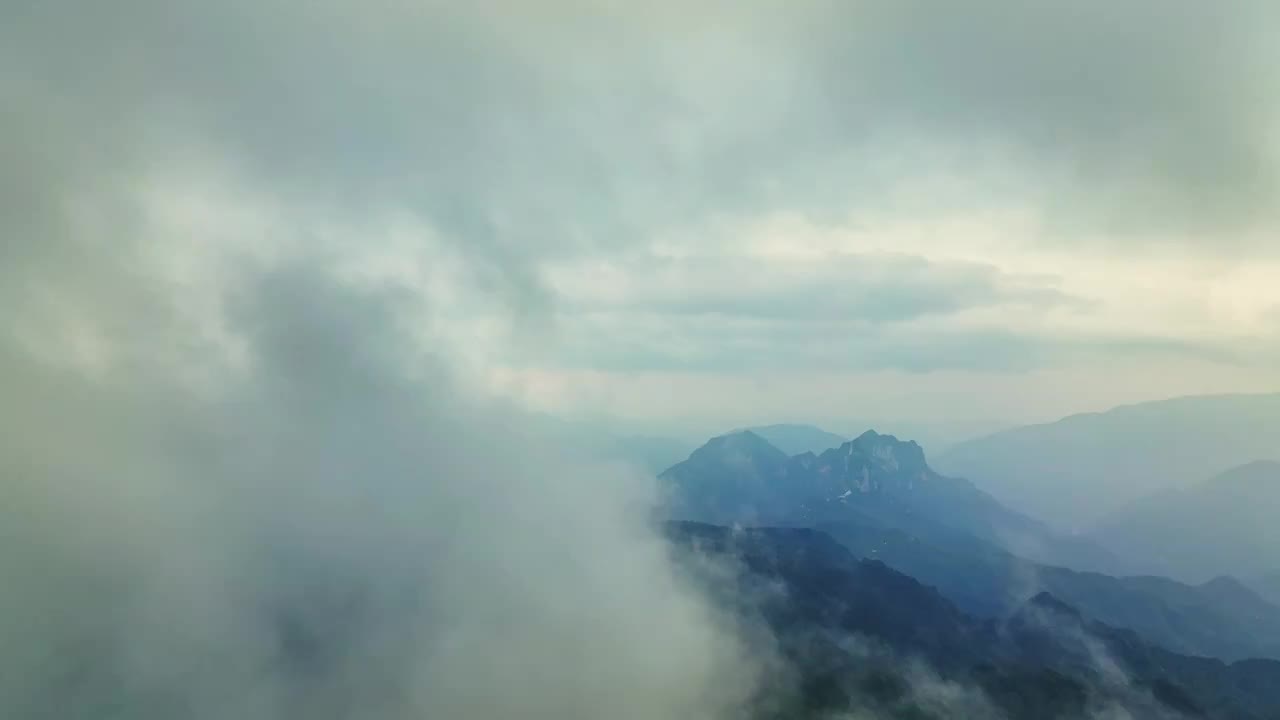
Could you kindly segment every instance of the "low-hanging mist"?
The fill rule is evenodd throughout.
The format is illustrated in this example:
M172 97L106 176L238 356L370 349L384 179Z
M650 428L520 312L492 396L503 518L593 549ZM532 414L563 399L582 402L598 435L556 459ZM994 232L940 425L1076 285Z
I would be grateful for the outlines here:
M0 567L7 588L0 606L0 715L17 718L502 718L724 718L751 688L751 669L733 632L668 566L664 544L648 529L648 481L621 469L583 466L536 442L510 409L466 393L443 362L406 341L394 296L347 288L315 266L275 269L244 285L229 316L246 359L216 391L195 392L171 378L118 371L98 380L36 364L9 344L6 351Z

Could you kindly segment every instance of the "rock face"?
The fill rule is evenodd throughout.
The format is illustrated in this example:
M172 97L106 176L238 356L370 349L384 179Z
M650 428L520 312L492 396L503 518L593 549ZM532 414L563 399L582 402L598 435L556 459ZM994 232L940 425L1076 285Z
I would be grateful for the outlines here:
M928 467L922 447L871 431L820 454L809 452L789 457L751 430L713 438L684 461L665 471L659 478L674 486L685 505L684 512L738 518L746 505L759 517L786 517L832 513L832 507L894 503L901 504L928 503L941 494L953 499L963 496L968 505L982 505L999 512L998 504L962 481L940 477ZM1025 518L1016 518L1015 523L1030 524Z

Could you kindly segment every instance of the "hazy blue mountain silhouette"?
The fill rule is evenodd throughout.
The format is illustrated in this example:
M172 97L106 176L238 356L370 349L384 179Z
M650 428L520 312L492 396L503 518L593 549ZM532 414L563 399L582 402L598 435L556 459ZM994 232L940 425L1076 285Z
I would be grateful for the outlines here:
M1224 573L1244 578L1264 577L1280 563L1280 467L1280 462L1256 461L1231 469L1203 482L1162 492L1135 502L1103 519L1091 533L1095 538L1162 573L1200 583Z
M1083 528L1130 503L1160 491L1198 482L1246 462L1263 459L1280 460L1280 393L1274 394L1187 397L1120 407L1106 412L1074 415L1052 423L1015 428L958 444L934 459L940 472L969 479L1010 507L1062 528Z
M711 439L687 458L659 475L668 495L670 513L674 518L718 522L812 524L855 520L863 525L899 529L940 544L962 543L972 536L1036 561L1109 571L1117 565L1116 559L1092 542L1059 534L1040 522L1009 509L967 481L940 475L929 466L919 444L871 431L820 454L810 453L789 456L750 430Z
M945 478L930 470L918 445L871 432L819 456L809 453L789 457L753 432L740 432L713 439L663 474L671 517L725 524L801 526L824 530L859 557L874 558L937 588L966 612L985 617L1003 616L1039 592L1050 592L1104 622L1137 630L1146 638L1171 650L1232 660L1255 656L1280 657L1280 609L1240 583L1224 579L1195 586L1158 577L1121 577L1066 568L1080 555L1078 540L1061 538L1045 527L1004 508L966 482ZM1023 557L1020 551L1039 553L1042 563Z

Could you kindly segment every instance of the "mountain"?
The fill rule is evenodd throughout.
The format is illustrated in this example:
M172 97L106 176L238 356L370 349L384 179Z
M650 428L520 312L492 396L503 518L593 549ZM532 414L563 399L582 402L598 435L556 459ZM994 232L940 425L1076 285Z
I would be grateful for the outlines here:
M765 426L753 427L748 429L788 455L796 455L808 452L817 454L844 444L848 439L812 425L798 424L776 424Z
M1223 574L1246 578L1264 576L1280 564L1280 523L1275 522L1280 506L1280 462L1257 461L1224 472L1209 480L1187 487L1165 491L1139 501L1105 518L1092 532L1094 537L1134 558L1140 559L1164 573L1198 582Z
M704 585L746 628L762 623L772 641L759 652L777 654L753 716L768 719L861 716L905 718L1006 718L1010 720L1097 717L1262 719L1280 717L1280 661L1253 660L1232 663L1177 654L1147 643L1135 633L1099 623L1051 594L1039 593L1005 619L980 620L960 611L937 591L876 561L859 560L826 534L808 529L731 529L696 523L669 523L666 528L676 558L695 581Z
M1103 413L1076 415L1048 424L1012 429L959 444L935 459L940 472L969 479L1010 507L1061 527L1080 528L1148 494L1204 479L1243 462L1259 459L1280 459L1280 393L1261 395L1232 395L1189 397L1120 407Z
M808 453L790 456L750 430L712 439L683 462L659 475L667 494L669 513L673 518L723 523L814 525L825 522L854 522L863 526L902 530L940 545L964 544L972 537L1004 547L1021 556L1054 564L1109 570L1115 559L1088 541L1057 535L1040 523L1008 509L966 481L943 476L930 469L920 445L871 431L820 454Z
M1029 520L1008 511L970 485L932 473L918 445L871 432L818 456L808 453L790 457L754 432L746 431L714 438L664 474L671 516L722 524L799 526L823 530L859 557L873 558L933 586L968 613L984 617L1005 616L1038 592L1049 592L1104 622L1130 628L1171 650L1232 660L1255 656L1280 657L1280 609L1238 583L1224 579L1202 585L1190 585L1155 577L1122 577L1067 569L1064 562L1038 562L1019 556L1022 551L1037 552L1031 557L1076 560L1084 554L1071 539L1064 540Z
M783 519L792 506L791 491L786 482L791 460L789 456L752 431L741 431L714 438L696 450L684 461L669 468L659 476L668 495L668 510L673 517L728 522L752 522Z
M1280 608L1229 577L1198 585L1190 585L1159 577L1118 577L1034 563L974 538L937 546L905 532L845 522L818 524L815 528L830 535L857 556L876 560L932 586L967 613L982 617L1000 617L1011 613L1036 594L1046 591L1103 623L1132 629L1155 644L1181 653L1233 660L1255 657L1280 657Z

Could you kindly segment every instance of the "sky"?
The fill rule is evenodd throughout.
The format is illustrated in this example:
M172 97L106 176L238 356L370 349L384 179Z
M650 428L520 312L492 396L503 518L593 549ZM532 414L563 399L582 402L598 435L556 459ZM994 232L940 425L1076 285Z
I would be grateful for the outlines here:
M1280 390L1280 51L1268 33L1280 11L1267 0L1087 2L675 2L338 2L108 3L10 1L0 34L0 87L6 106L0 168L0 301L5 340L48 363L102 378L140 365L166 365L206 389L243 362L244 343L228 318L242 276L303 256L365 284L395 285L421 302L412 330L443 349L474 387L562 417L608 421L661 433L787 421L817 422L851 434L863 424L925 423L962 432L1183 394Z

